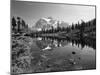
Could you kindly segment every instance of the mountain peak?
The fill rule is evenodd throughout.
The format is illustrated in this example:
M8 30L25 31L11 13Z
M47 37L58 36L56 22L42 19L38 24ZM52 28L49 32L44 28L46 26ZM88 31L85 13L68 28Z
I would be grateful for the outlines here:
M51 17L42 17L44 18L40 18L36 23L34 27L35 27L35 29L39 30L37 29L41 30L43 29L44 30L48 30L53 28L51 27L56 28L58 27L57 23L58 25L58 21L60 25L58 26L63 27L67 27L68 25L69 24L63 21L59 21L55 19L54 19Z
M43 17L43 18L40 19L47 21L48 23L51 19Z

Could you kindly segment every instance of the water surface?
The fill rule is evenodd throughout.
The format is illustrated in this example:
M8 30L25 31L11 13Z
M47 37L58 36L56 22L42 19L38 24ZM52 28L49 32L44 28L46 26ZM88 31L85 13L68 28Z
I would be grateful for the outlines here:
M31 38L33 39L32 42L33 42L31 48L30 52L33 58L32 60L31 58L31 68L32 72L46 72L59 71L63 71L78 70L95 69L96 67L95 54L96 50L95 43L95 39L87 39L89 38L81 39L71 39L67 38L65 39L50 37L38 37L36 38Z

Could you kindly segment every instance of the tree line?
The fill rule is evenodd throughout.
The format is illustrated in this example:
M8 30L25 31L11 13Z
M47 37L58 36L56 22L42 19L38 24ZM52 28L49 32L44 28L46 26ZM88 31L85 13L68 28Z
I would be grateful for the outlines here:
M81 37L85 31L86 33L86 30L90 29L89 30L88 32L96 32L96 19L92 19L92 20L86 22L82 20L81 19L81 23L80 24L78 20L78 23L74 24L73 23L70 25L66 27L61 27L59 22L57 22L57 28L54 28L52 25L51 29L45 29L47 30L42 29L41 31L33 32L35 34L45 34L48 33L46 34L53 33L61 33L59 32L63 33L61 32L68 33L69 33L75 30L78 31L76 30L80 31L77 33L80 34ZM27 23L20 17L16 17L16 19L13 15L11 22L12 20L12 24L11 28L12 26L12 31L15 32L22 32L29 28L28 25L29 24L25 24Z
M64 32L69 33L71 31L75 30L79 30L81 34L85 31L85 27L86 28L94 27L94 30L96 30L96 19L93 19L93 20L86 22L82 20L81 19L81 23L77 22L79 23L73 24L72 22L72 25L67 26L69 27L60 27L59 21L57 24L57 28L53 28L53 27L52 25L51 29L47 30L49 29L46 30L43 30L43 29L40 31L35 32L38 33L53 33Z
M11 27L13 32L21 32L28 28L28 24L26 24L26 22L20 17L15 18L13 15L11 22L12 26Z

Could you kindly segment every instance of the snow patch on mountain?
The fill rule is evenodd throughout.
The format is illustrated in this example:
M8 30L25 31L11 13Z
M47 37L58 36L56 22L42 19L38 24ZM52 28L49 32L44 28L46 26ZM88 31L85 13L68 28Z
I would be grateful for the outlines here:
M58 23L59 23L59 27L67 27L68 25L69 24L63 21L59 21L55 19L54 19L51 17L44 17L40 19L36 22L35 26L34 26L37 31L46 30L48 30L54 28L54 29L58 27Z

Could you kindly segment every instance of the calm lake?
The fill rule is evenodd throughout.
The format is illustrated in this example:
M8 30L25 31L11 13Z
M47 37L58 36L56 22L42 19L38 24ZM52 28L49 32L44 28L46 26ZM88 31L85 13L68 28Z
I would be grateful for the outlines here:
M31 50L30 51L32 60L31 58L31 71L34 72L46 72L63 71L78 70L95 69L96 67L96 41L95 39L83 38L80 39L76 38L72 39L68 38L64 39L65 38L49 37L38 37L34 38L31 39L33 39L32 42Z

